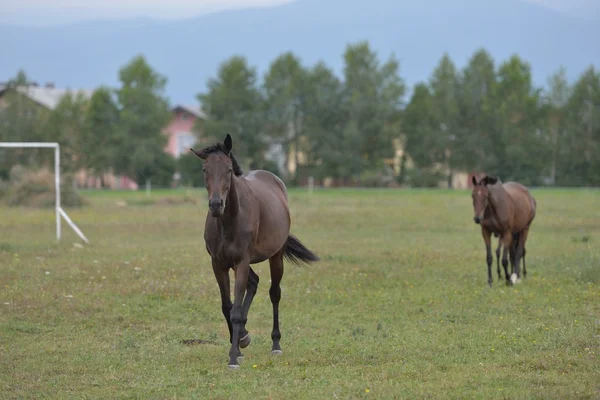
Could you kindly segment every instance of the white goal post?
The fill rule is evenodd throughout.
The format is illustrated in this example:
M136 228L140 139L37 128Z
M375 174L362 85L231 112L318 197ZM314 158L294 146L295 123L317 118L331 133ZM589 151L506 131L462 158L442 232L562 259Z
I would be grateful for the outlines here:
M60 179L60 145L55 142L0 142L0 148L53 148L55 153L54 158L54 162L55 168L54 172L55 178L55 203L56 225L56 232L57 240L61 240L61 215L69 225L85 243L89 243L89 241L81 231L73 222L61 206Z

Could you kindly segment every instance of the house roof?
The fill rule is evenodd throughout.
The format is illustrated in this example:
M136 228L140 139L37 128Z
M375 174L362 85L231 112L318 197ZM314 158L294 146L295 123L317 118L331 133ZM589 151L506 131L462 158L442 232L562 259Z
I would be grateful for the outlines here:
M173 107L173 110L180 109L181 109L201 119L206 119L206 115L205 114L201 109L201 107L192 105L191 105L178 104Z
M51 110L53 110L59 103L63 96L64 96L68 93L75 95L79 94L88 99L93 95L94 90L80 89L69 89L41 86L17 86L17 91L25 95L39 104Z
M69 89L57 88L50 86L39 86L30 85L26 86L19 86L16 88L18 92L26 96L43 107L53 110L59 103L62 97L69 93L82 95L87 99L91 98L94 91L93 90L79 89ZM4 85L0 85L0 93L8 89L8 86Z

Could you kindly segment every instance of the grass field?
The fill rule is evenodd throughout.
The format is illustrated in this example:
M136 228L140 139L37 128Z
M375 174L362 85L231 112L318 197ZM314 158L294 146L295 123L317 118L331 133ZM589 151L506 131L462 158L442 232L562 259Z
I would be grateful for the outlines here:
M254 268L262 279L246 325L253 337L240 370L228 371L228 332L221 313L219 295L202 238L205 214L205 192L157 192L149 198L142 193L87 193L91 207L67 211L92 242L82 248L74 233L64 226L65 241L54 243L53 211L0 208L0 399L26 398L161 399L190 398L298 399L335 398L474 398L543 399L600 398L600 190L536 190L538 210L527 244L528 277L520 286L508 287L494 275L494 287L488 288L484 246L478 226L473 223L470 193L428 190L323 190L310 196L303 191L291 191L292 231L323 260L306 268L287 265L280 308L283 357L270 356L272 311L268 293L269 280L267 263ZM203 339L202 344L185 345L182 340ZM123 199L129 206L116 205Z

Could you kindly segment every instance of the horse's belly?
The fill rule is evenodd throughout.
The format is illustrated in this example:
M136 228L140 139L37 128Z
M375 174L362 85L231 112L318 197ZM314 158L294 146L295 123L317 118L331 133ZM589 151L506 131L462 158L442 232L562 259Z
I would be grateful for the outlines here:
M256 233L252 257L253 263L258 263L270 258L279 252L285 244L289 235L291 222L286 199L283 192L275 190L269 193L263 193L262 196L263 201L259 204L259 220L258 229Z
M259 238L254 247L251 260L251 264L259 263L268 259L272 257L280 251L284 246L287 240L289 233L289 229L276 233L277 232L273 232L272 235L263 238Z
M255 253L253 256L253 257L250 262L250 264L257 264L265 261L272 257L275 254L267 255L263 254L259 254Z

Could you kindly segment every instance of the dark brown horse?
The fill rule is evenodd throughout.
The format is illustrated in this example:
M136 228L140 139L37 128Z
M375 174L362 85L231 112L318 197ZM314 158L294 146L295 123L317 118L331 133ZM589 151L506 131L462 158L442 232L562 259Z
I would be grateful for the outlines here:
M474 187L472 192L474 211L474 222L480 224L483 238L486 245L488 272L488 283L492 285L492 272L491 267L493 260L491 249L491 234L500 237L500 242L496 253L498 258L500 251L500 247L504 247L502 262L507 283L520 281L520 259L523 258L524 276L526 276L525 261L525 246L530 226L536 215L536 202L525 186L515 182L502 183L498 178L487 176L478 181L475 177L472 178ZM512 270L509 276L508 269L508 255L509 251ZM497 270L500 277L499 265Z
M259 278L249 265L269 260L271 278L270 297L273 307L272 354L281 354L278 308L281 296L280 284L283 274L283 257L295 263L316 261L320 259L290 233L291 222L285 185L278 177L268 171L256 170L244 175L232 152L232 138L227 134L225 141L198 151L191 149L199 158L205 160L203 168L206 186L209 196L209 211L206 218L204 238L207 250L211 257L213 270L220 290L223 314L229 329L231 346L229 354L229 368L239 368L238 357L242 356L240 349L249 346L251 338L245 327L249 309L258 286ZM234 303L231 302L229 273L230 269L235 270Z

